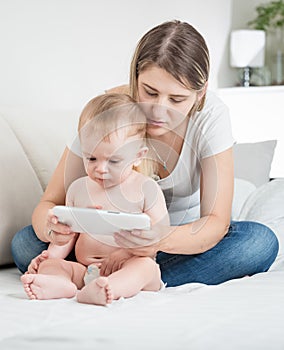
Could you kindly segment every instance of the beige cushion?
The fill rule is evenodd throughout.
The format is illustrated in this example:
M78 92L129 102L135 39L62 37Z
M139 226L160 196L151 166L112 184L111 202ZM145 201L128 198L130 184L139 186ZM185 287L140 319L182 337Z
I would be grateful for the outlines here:
M61 156L68 141L72 140L73 135L76 134L79 112L73 111L44 111L16 109L5 110L2 106L1 112L15 134L22 146L40 182L43 189L45 189Z
M0 117L0 138L1 142L0 153L0 239L0 265L13 262L10 247L12 238L17 231L23 227L31 223L31 215L34 208L38 202L42 193L42 189L38 179L21 145L13 132L5 120Z

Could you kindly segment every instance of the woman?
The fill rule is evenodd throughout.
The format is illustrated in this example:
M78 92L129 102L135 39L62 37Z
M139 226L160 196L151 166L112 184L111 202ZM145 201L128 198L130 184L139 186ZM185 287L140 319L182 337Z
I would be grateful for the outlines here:
M133 254L151 256L156 253L163 280L169 287L191 282L218 284L230 279L267 271L275 259L278 251L278 241L273 232L262 224L250 222L230 222L233 191L233 163L232 146L234 142L232 137L228 111L219 99L207 90L209 71L209 53L204 39L190 24L177 21L170 21L157 26L144 35L138 44L132 61L129 92L147 110L148 122L147 130L150 150L158 162L157 171L158 181L165 195L171 220L171 227L154 226L155 235L150 231L121 232L116 234L116 242L122 247L130 248ZM33 228L30 226L17 233L12 242L12 250L15 262L20 270L24 273L31 259L47 247L47 243L64 244L74 236L69 228L57 222L48 210L56 204L65 204L65 191L64 180L67 186L76 178L85 175L82 160L76 153L66 148L41 201L35 210L32 217ZM67 158L73 169L72 178L64 179ZM114 89L118 92L128 91L128 86ZM157 233L161 236L159 242L153 240Z

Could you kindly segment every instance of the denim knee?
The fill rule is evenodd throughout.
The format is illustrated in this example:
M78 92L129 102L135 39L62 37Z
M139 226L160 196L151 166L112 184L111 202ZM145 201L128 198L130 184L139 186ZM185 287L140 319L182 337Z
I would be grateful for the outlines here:
M232 279L267 271L274 261L277 255L279 246L277 238L271 229L262 224L254 222L243 221L241 222L232 222L228 231L224 238L213 248L201 254L187 255L169 254L161 252L157 253L157 261L160 265L163 280L169 286L175 286L187 283L196 282L215 285L226 281Z
M22 273L26 272L29 264L33 258L39 254L48 247L48 243L43 242L39 240L34 231L32 225L25 227L16 233L12 240L11 245L11 249L13 258L15 263L18 268Z
M242 246L244 253L246 261L246 265L249 260L251 264L255 270L253 273L263 272L267 271L272 264L275 260L277 256L279 249L279 243L277 238L274 232L267 226L261 223L257 222L245 221L239 222L232 222L230 231L233 232L235 230L240 233L244 232L246 237L247 238L242 240Z

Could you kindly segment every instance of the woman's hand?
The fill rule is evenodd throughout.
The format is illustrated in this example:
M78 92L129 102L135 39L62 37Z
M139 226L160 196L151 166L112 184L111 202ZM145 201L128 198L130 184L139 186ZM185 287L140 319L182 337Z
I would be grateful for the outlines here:
M64 245L68 243L69 241L73 239L76 234L71 229L68 225L60 223L57 218L53 213L51 208L48 212L47 219L46 231L46 236L50 242L56 245Z
M47 217L47 230L46 235L49 241L50 242L56 245L64 245L66 244L74 238L77 233L73 232L69 226L65 224L59 222L57 216L54 215L52 209L49 209ZM89 208L98 209L102 209L102 205L93 205L88 207Z
M124 248L128 248L130 252L134 255L143 256L155 256L158 250L162 250L162 247L166 242L167 237L171 234L171 226L157 225L153 226L151 230L145 230L121 231L114 234L115 241L118 246Z

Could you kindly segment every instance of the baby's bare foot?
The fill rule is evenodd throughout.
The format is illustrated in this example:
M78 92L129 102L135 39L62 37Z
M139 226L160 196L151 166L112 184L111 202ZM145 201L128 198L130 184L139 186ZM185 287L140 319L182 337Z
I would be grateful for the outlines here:
M46 299L69 298L74 297L76 293L77 289L76 285L70 281L63 277L59 276L48 275L40 274L25 274L21 276L21 280L23 284L24 289L27 295L31 299L38 299L42 300Z
M113 300L113 295L110 287L108 278L106 277L98 277L98 278L92 281L88 284L80 291L77 294L77 298L78 302L83 303L93 304L100 305L105 305L110 304Z

